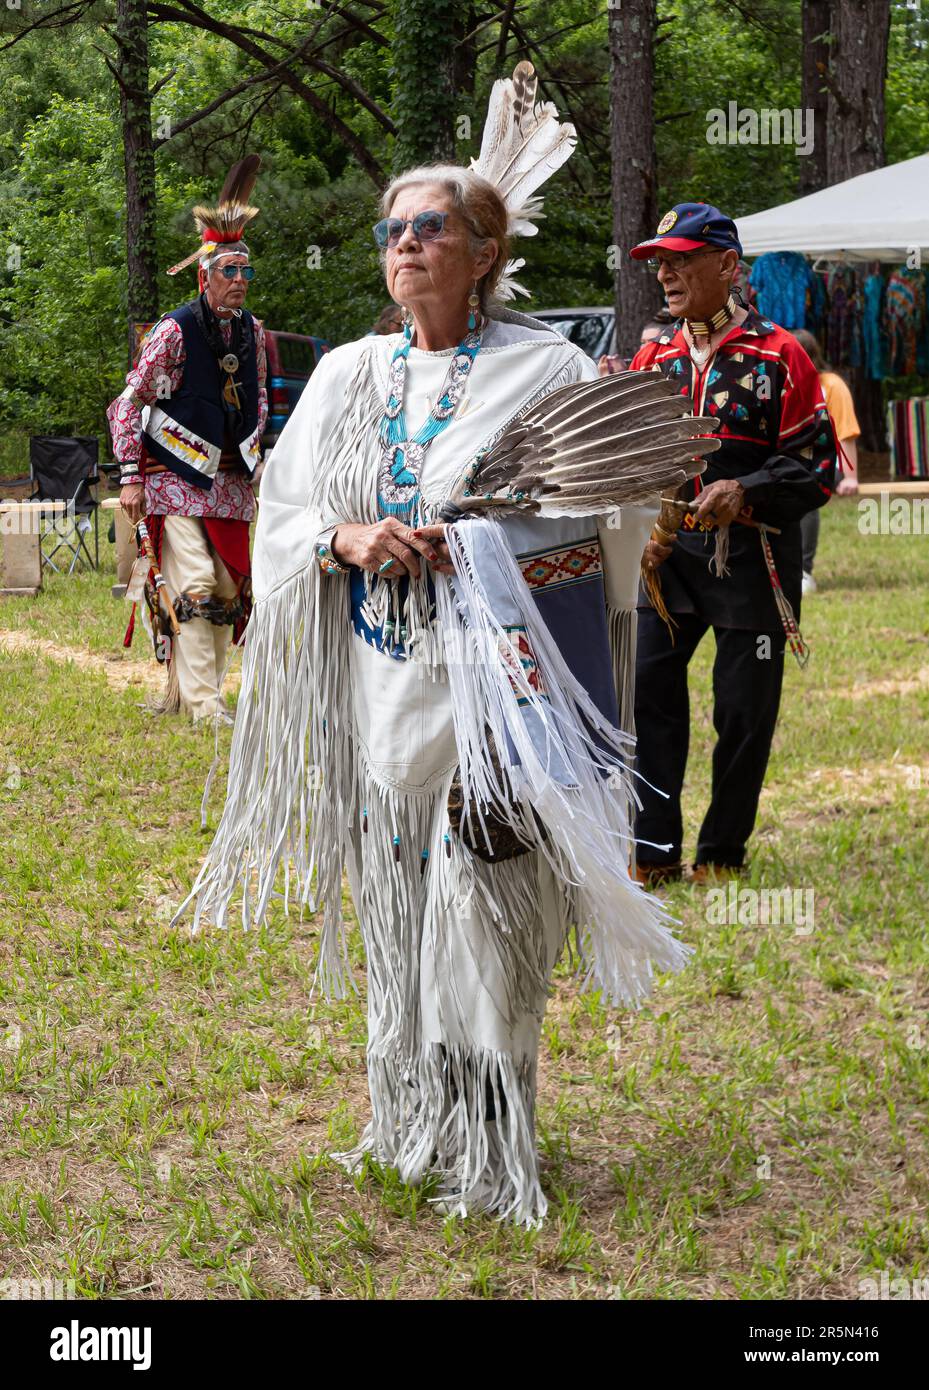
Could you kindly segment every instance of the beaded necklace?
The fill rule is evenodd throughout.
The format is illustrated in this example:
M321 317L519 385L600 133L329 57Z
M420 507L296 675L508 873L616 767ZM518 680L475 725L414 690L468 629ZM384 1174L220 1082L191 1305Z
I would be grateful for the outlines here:
M714 333L721 331L732 319L738 307L734 298L730 292L726 304L706 321L686 319L686 323L691 336L690 355L698 370L702 372L712 353L710 340ZM709 340L705 348L698 348L695 341L696 336L705 337Z
M449 425L465 386L475 358L481 346L482 329L477 329L473 311L469 317L469 331L454 352L444 384L424 423L411 438L408 433L403 404L407 360L412 343L412 324L405 323L402 342L395 351L390 364L386 405L379 432L382 451L378 473L377 498L380 518L393 515L409 525L420 496L420 477L427 450L433 439Z
M706 321L686 319L687 325L693 335L709 337L715 332L720 331L733 317L738 306L731 292L727 300L726 304Z

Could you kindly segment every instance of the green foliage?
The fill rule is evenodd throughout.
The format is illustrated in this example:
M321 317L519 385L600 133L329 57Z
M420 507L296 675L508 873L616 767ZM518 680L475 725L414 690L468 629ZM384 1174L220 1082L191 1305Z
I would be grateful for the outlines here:
M121 132L116 88L99 51L112 42L100 26L113 7L102 0L87 23L33 35L0 54L0 452L4 437L53 430L105 433L103 409L120 388L124 371L126 295ZM190 207L217 192L229 163L249 148L261 151L264 165L255 197L263 212L248 236L257 270L248 304L270 327L346 341L366 331L387 298L370 233L378 192L329 125L289 87L259 83L157 149L158 265L167 268L195 246ZM800 0L658 0L655 101L660 211L683 198L707 198L738 217L796 196L801 162L791 146L720 146L707 144L707 111L729 105L793 109L800 101ZM533 299L516 307L610 303L613 283L607 260L611 234L607 7L584 0L527 0L516 9L506 65L528 55L539 69L542 90L579 129L578 151L546 190L546 215L538 236L516 245ZM473 84L448 97L452 44L485 17L480 9L448 0L396 0L379 18L364 12L385 43L362 31L347 31L322 50L327 61L357 83L401 132L397 140L344 87L304 67L299 75L355 134L385 172L435 156L448 132L458 137L453 156L464 163L477 152L484 108L497 68L498 23L478 29ZM184 25L157 23L149 31L152 85L167 77L153 103L155 139L257 71L253 61L221 37ZM886 95L888 160L905 159L929 149L929 17L895 0ZM324 37L343 21L301 0L210 0L209 16L255 30L269 51L281 52L317 32ZM160 308L166 310L197 293L194 269L174 279L159 276ZM471 119L471 138L461 138L460 117Z
M394 172L417 165L443 159L452 155L452 125L454 96L451 79L455 42L455 17L461 6L458 0L396 0L394 11L394 38L391 74L394 89L393 112L400 132L394 146Z
M580 197L567 174L563 181L555 180L545 194L545 210L537 236L517 242L513 253L526 260L526 266L516 277L533 294L530 300L521 299L513 306L531 314L535 309L576 305L608 305L612 303L613 277L607 266L607 249L611 240L611 209L609 199L587 199Z
M68 432L78 424L99 430L123 354L124 333L121 303L124 297L121 162L111 115L82 100L53 96L44 114L32 122L22 146L17 179L5 182L0 210L5 261L14 263L0 284L0 334L4 409L30 432Z
M785 0L762 25L739 24L733 5L724 0L659 0L659 34L664 36L656 51L656 140L659 176L659 212L681 201L708 201L736 218L798 196L799 158L793 146L718 145L707 142L707 112L736 103L738 107L780 109L800 106L800 0Z
M929 85L929 11L924 7L914 10L898 4L895 9L890 35L888 58L888 77L885 95L887 127L886 150L887 163L892 163L926 153L929 149L929 101L926 96Z

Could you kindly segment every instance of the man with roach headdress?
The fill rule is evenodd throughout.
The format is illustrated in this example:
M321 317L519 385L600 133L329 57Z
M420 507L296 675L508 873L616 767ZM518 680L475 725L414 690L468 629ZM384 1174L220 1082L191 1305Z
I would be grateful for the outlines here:
M122 393L108 408L114 455L120 467L121 503L131 522L144 521L179 624L174 638L163 598L150 573L145 588L157 656L167 662L168 680L160 711L185 710L196 721L224 714L219 689L231 634L241 635L251 607L249 528L255 509L251 478L261 458L261 440L267 416L265 336L261 323L243 306L254 273L242 232L259 211L248 204L260 165L259 155L249 155L230 170L216 206L192 209L202 243L194 253L168 271L172 276L198 260L199 297L164 315L152 329ZM136 608L125 643L130 643Z

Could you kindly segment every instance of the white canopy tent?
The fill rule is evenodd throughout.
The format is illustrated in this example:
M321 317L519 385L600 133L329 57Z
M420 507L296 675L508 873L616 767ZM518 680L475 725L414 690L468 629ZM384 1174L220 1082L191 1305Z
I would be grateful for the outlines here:
M916 247L929 265L929 153L852 178L797 200L739 219L737 224L745 255L754 257L766 252L789 251L835 259L905 263Z

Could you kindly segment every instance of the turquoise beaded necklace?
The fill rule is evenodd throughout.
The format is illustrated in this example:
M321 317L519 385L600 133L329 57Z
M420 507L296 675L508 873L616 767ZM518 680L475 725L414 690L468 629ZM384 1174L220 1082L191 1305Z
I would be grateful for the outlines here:
M404 324L403 339L395 351L390 364L386 405L379 431L382 452L378 473L377 500L379 517L395 516L409 525L420 498L419 483L427 449L431 443L450 423L481 345L482 331L477 329L476 316L473 306L469 313L467 334L454 351L444 384L424 423L411 438L408 433L403 404L407 360L412 344L412 323Z

